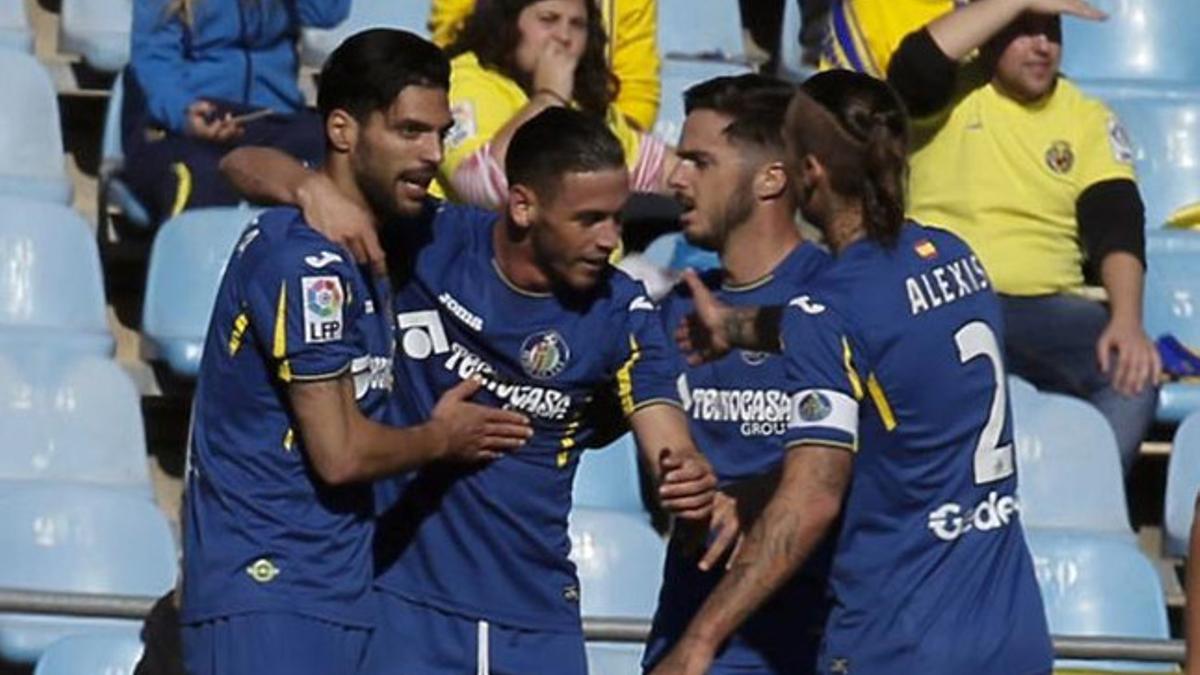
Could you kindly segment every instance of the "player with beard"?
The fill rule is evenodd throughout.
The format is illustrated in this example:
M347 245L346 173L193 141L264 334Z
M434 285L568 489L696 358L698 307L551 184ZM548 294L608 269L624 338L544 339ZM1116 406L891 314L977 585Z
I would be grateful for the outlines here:
M355 266L349 253L307 226L297 209L267 210L245 231L225 271L207 336L195 400L194 423L184 499L182 637L186 670L194 675L355 673L361 663L376 617L372 580L373 491L370 480L437 460L477 463L519 446L531 432L525 416L466 402L480 384L468 380L448 390L420 423L403 429L384 425L398 420L390 413L394 340L388 284ZM337 49L326 64L319 103L325 125L328 160L322 171L341 196L371 209L383 224L416 213L440 155L440 136L451 123L446 107L449 65L437 48L406 32L381 30L359 34ZM384 188L398 171L425 185L393 191Z
M722 268L701 275L701 281L723 302L734 306L779 305L800 294L829 263L829 255L813 244L804 242L794 219L796 201L784 164L781 129L794 86L759 74L717 78L692 87L685 94L686 118L677 152L681 160L667 183L684 209L680 224L689 243L719 253ZM790 411L783 356L736 349L716 361L687 368L684 402L692 435L707 454L720 482L722 512L734 507L752 521L757 508L750 494L773 480L785 454L784 439ZM813 673L826 612L826 560L812 561L719 649L710 672L749 675ZM724 560L702 559L676 536L668 548L661 594L643 664L651 669L679 639L687 625L724 574ZM694 308L689 290L682 284L662 300L662 317L669 332ZM734 537L735 527L720 531L718 538Z

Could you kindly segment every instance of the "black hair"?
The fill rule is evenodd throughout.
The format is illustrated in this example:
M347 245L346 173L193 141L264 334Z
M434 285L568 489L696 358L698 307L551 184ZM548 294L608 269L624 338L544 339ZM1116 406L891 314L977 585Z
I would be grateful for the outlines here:
M604 122L576 110L560 107L550 107L536 115L518 128L510 142L505 159L506 175L509 186L524 185L531 188L540 195L548 195L566 173L578 173L625 168L624 148Z
M515 81L528 94L532 95L532 83L529 76L520 72L516 64L515 55L521 39L518 23L519 14L528 6L540 0L483 0L477 3L474 11L467 20L460 35L447 49L451 57L472 51L484 67L497 71ZM587 31L586 46L574 73L573 99L581 109L595 116L604 116L619 90L619 82L609 67L605 53L607 39L598 5L594 0L584 0L587 14Z
M324 120L334 109L344 110L363 123L371 112L387 110L405 87L416 86L449 89L450 66L445 54L435 45L409 32L397 29L377 28L360 32L346 39L328 58L321 71L317 106Z
M777 78L756 74L716 77L690 87L684 94L684 107L687 114L697 110L710 110L729 117L731 121L722 132L731 140L762 149L778 152L782 150L781 133L786 112L795 90L794 86Z
M905 220L905 183L907 179L908 119L902 101L885 82L864 74L846 70L834 70L817 74L802 84L789 108L785 124L785 134L791 163L795 163L810 154L816 157L826 169L833 189L839 194L861 198L863 207L864 225L869 238L887 245L894 243Z

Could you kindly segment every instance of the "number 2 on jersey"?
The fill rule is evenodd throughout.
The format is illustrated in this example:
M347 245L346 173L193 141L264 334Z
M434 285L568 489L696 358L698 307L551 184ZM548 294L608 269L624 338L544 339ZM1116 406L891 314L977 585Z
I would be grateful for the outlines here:
M965 364L978 357L985 357L990 361L994 377L995 387L988 418L980 434L974 454L974 476L976 484L984 484L1010 477L1015 471L1013 444L999 445L1007 411L1007 390L1003 365L996 336L989 325L981 321L974 321L962 327L955 335L961 363Z

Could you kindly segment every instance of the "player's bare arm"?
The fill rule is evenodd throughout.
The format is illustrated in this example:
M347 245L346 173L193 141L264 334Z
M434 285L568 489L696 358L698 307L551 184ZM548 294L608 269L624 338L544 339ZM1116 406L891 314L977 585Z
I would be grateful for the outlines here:
M706 523L711 513L716 485L716 476L709 462L695 446L687 429L687 421L681 410L674 405L656 404L637 409L630 417L630 423L646 462L658 486L658 495L663 507L681 519Z
M853 456L844 449L805 443L792 449L786 459L778 489L749 533L722 580L700 610L675 648L653 671L651 675L701 675L707 671L717 647L756 609L787 581L815 548L838 517L851 475Z
M691 365L695 365L718 358L734 348L756 351L780 352L781 348L779 339L782 307L731 307L717 300L693 271L689 270L683 275L694 300L695 311L687 316L676 330L675 339Z
M471 403L469 399L479 387L478 381L467 380L444 393L433 410L431 419L422 424L401 428L380 424L365 417L357 407L352 377L346 375L335 379L293 383L288 386L289 398L298 421L299 430L314 468L326 483L334 485L364 481L416 468L433 461L479 462L488 461L519 448L533 434L528 420L520 414Z
M222 172L238 192L254 202L298 206L309 224L335 243L347 249L360 264L370 264L377 274L386 274L386 257L378 238L376 220L372 213L347 197L324 172L310 170L292 156L275 148L246 146L233 150L222 159L220 166Z
M736 557L745 538L746 531L753 527L778 488L782 472L777 469L770 472L725 486L716 493L710 525L711 539L698 564L699 569L706 571L714 568L724 559L728 568Z

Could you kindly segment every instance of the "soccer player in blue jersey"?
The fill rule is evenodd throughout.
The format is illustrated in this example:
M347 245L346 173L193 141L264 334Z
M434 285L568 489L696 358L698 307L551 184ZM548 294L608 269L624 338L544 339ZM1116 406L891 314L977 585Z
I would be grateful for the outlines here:
M523 415L466 402L480 384L467 380L447 390L420 424L396 429L392 408L394 334L389 283L358 268L349 253L307 226L298 209L282 208L265 211L247 229L228 264L213 312L198 381L184 507L182 634L185 665L191 675L346 674L358 672L376 616L372 582L373 489L370 480L437 460L477 463L519 446L531 431ZM322 171L343 196L376 213L381 223L418 213L441 153L441 135L451 122L446 107L449 67L442 53L427 42L401 31L374 31L354 37L336 50L325 67L319 105L325 121L328 161Z
M831 71L808 80L789 108L785 131L788 160L805 217L824 231L836 260L811 291L792 299L781 312L721 306L693 277L688 283L697 297L697 317L680 336L703 354L714 355L735 344L745 348L783 348L793 391L785 461L780 484L722 580L671 654L652 672L656 675L706 673L715 648L789 577L840 519L830 580L834 598L817 672L830 674L1035 675L1052 671L1052 651L1039 592L1018 517L1012 428L1000 344L1000 308L986 273L970 249L953 234L904 219L903 189L908 122L893 92L879 80L846 71Z
M694 86L685 93L686 118L677 152L681 161L669 177L669 185L684 208L681 223L688 242L720 254L721 269L701 275L701 282L723 302L735 306L779 305L800 294L829 263L829 255L812 243L804 242L794 219L796 201L784 163L782 132L784 116L795 89L792 85L760 74L717 78ZM784 442L790 410L790 390L782 355L736 349L716 361L687 368L684 402L692 435L713 465L721 484L720 513L731 508L753 518L756 504L749 493L775 477L785 454ZM814 560L718 650L710 673L752 675L813 673L827 609L826 561ZM670 650L722 575L725 561L703 559L676 536L669 545L658 609L642 663L649 670ZM694 309L690 294L682 284L661 301L664 324L669 333ZM722 527L717 537L734 536L739 527ZM724 549L719 541L711 551Z

